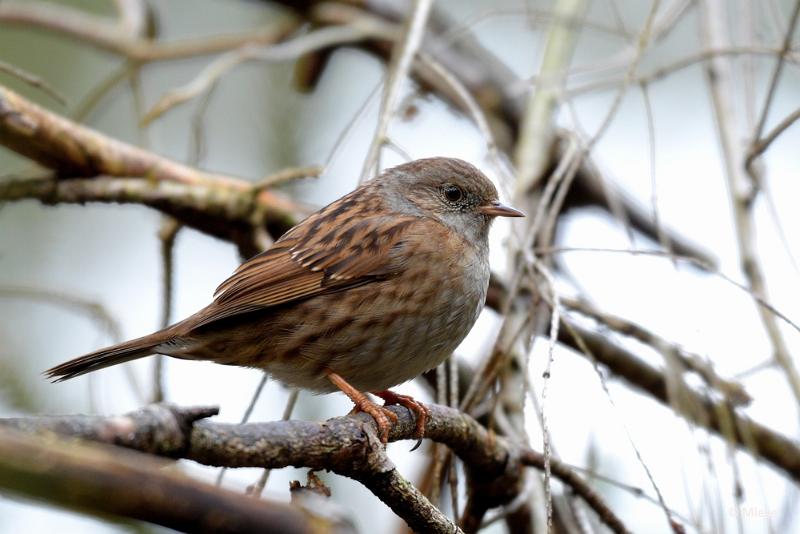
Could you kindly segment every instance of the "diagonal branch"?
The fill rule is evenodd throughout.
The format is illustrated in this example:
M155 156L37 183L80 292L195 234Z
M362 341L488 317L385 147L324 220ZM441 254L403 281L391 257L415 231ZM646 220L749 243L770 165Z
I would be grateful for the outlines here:
M104 516L109 514L141 520L186 532L250 533L255 532L272 533L311 534L322 530L321 517L306 517L298 508L285 504L253 499L194 480L175 470L164 469L164 462L137 452L71 442L53 438L45 439L0 427L0 487L24 496Z
M236 243L245 257L260 251L253 234L256 226L266 227L273 235L280 235L297 222L297 215L306 211L293 202L250 182L229 176L204 172L132 145L119 141L43 108L0 85L0 143L53 171L55 178L27 180L17 179L0 181L0 200L37 199L46 203L122 202L143 204L158 209L199 230ZM319 167L282 170L282 175L297 176L319 175Z
M725 439L723 428L725 424L720 414L728 413L737 432L733 437L737 446L756 457L761 457L795 481L800 483L800 443L785 436L768 427L749 419L744 414L730 409L725 403L706 398L688 388L683 396L684 402L678 405L677 413L695 424L712 432ZM670 406L667 383L664 372L654 367L629 351L610 341L606 337L563 318L558 339L560 343L606 368L615 376L624 380L635 388L665 405ZM505 298L506 290L499 278L493 276L490 282L486 305L496 311L500 310ZM470 374L466 368L461 369L466 375ZM463 382L468 382L471 377L466 377Z
M771 76L765 101L752 140L757 141L762 135L771 106L782 72L785 62L786 55L790 50L794 33L800 17L800 1L795 1L780 51L777 55L777 61Z
M205 173L157 155L140 148L114 139L45 109L0 85L0 143L20 154L56 172L59 177L107 175L114 176L132 176L190 184L214 183L239 187L243 190L247 188L246 182L226 176Z
M248 44L261 44L280 41L297 28L298 22L291 17L278 18L277 23L250 31L227 35L221 35L169 42L163 42L140 37L137 30L140 22L132 22L127 13L123 13L119 21L106 17L98 16L79 9L50 2L25 0L27 1L0 1L0 24L31 27L68 37L81 44L122 56L139 63L154 61L176 59L219 53L238 48Z
M800 444L793 440L767 427L749 419L743 414L729 407L725 402L713 400L687 388L681 396L681 402L675 406L676 413L697 425L710 431L725 439L728 422L725 416L732 422L734 433L731 437L735 445L757 458L762 458L796 482L800 482ZM575 324L564 321L559 332L559 342L607 368L612 373L665 405L670 405L667 382L664 373L598 334Z

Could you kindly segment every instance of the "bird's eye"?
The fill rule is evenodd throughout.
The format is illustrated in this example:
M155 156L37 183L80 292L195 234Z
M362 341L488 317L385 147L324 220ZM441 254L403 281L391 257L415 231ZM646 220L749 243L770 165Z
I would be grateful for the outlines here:
M455 185L449 184L443 185L442 192L446 199L451 202L457 202L463 198L463 192L461 188Z

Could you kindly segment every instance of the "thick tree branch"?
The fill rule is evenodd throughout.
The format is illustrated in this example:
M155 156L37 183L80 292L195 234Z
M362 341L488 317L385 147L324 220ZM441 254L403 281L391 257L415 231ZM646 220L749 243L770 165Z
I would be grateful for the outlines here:
M163 180L188 184L201 184L206 183L227 185L245 190L248 186L246 182L227 176L205 173L132 145L121 142L45 109L4 87L0 86L0 144L56 172L59 177L92 176L98 175L142 177L158 181Z
M322 532L318 518L306 517L300 509L285 504L253 499L191 479L177 471L164 469L164 462L137 452L65 441L51 436L46 440L6 428L0 428L0 487L21 495L96 514L110 514L149 522L187 532L256 533L304 533ZM60 433L66 434L86 425L74 422L60 424ZM152 432L150 446L159 442L160 428L147 428L144 433ZM116 424L118 435L123 433L124 422L121 418Z
M212 466L278 468L290 466L326 469L360 481L404 519L414 531L435 532L454 532L456 527L407 481L403 479L387 456L377 436L373 420L365 414L334 418L322 423L302 421L283 421L263 423L227 424L197 419L215 413L213 408L178 408L166 405L150 405L136 412L116 417L90 416L61 416L0 419L0 426L42 434L55 434L122 446L173 458L185 458ZM425 429L426 437L449 446L463 460L480 499L490 507L504 505L518 494L523 465L538 466L536 453L490 433L472 418L449 407L429 405L431 412ZM583 497L614 532L625 532L624 525L580 477L565 474L571 470L553 458L553 474ZM415 420L406 408L391 407L400 420L390 433L389 440L413 439L415 430Z
M253 229L260 223L258 218L263 216L263 224L272 235L279 236L295 223L296 219L290 215L294 204L265 190L253 195L234 186L205 183L193 185L163 181L155 182L138 178L104 178L83 179L19 179L0 181L0 200L12 200L34 199L46 204L82 204L90 202L133 204L149 206L174 217L185 225L236 244L244 258L261 251ZM273 212L270 208L282 206L281 211Z

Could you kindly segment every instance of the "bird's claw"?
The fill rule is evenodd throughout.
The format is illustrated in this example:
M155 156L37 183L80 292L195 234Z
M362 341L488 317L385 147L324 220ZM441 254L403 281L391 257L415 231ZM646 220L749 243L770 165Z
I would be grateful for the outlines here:
M429 409L422 403L410 396L396 393L387 390L387 391L376 392L375 395L383 399L385 403L384 406L395 405L400 405L405 407L411 411L416 417L414 437L418 439L411 451L416 450L421 444L425 431L425 426L430 413ZM394 421L397 421L396 415Z
M384 406L379 405L365 398L365 401L356 403L351 413L363 412L369 414L375 421L378 431L379 438L385 446L388 442L389 432L392 424L396 424L398 420L398 416L393 412Z

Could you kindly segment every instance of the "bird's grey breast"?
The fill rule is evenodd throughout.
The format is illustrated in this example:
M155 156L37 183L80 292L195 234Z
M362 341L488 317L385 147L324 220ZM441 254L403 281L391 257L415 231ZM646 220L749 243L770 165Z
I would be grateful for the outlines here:
M467 335L475 323L484 305L489 279L488 248L471 244L462 249L459 257L449 257L446 263L451 264L443 271L449 273L441 282L432 284L432 293L430 297L430 309L425 319L418 324L417 332L412 333L417 344L414 366L415 375L437 366L449 356Z

